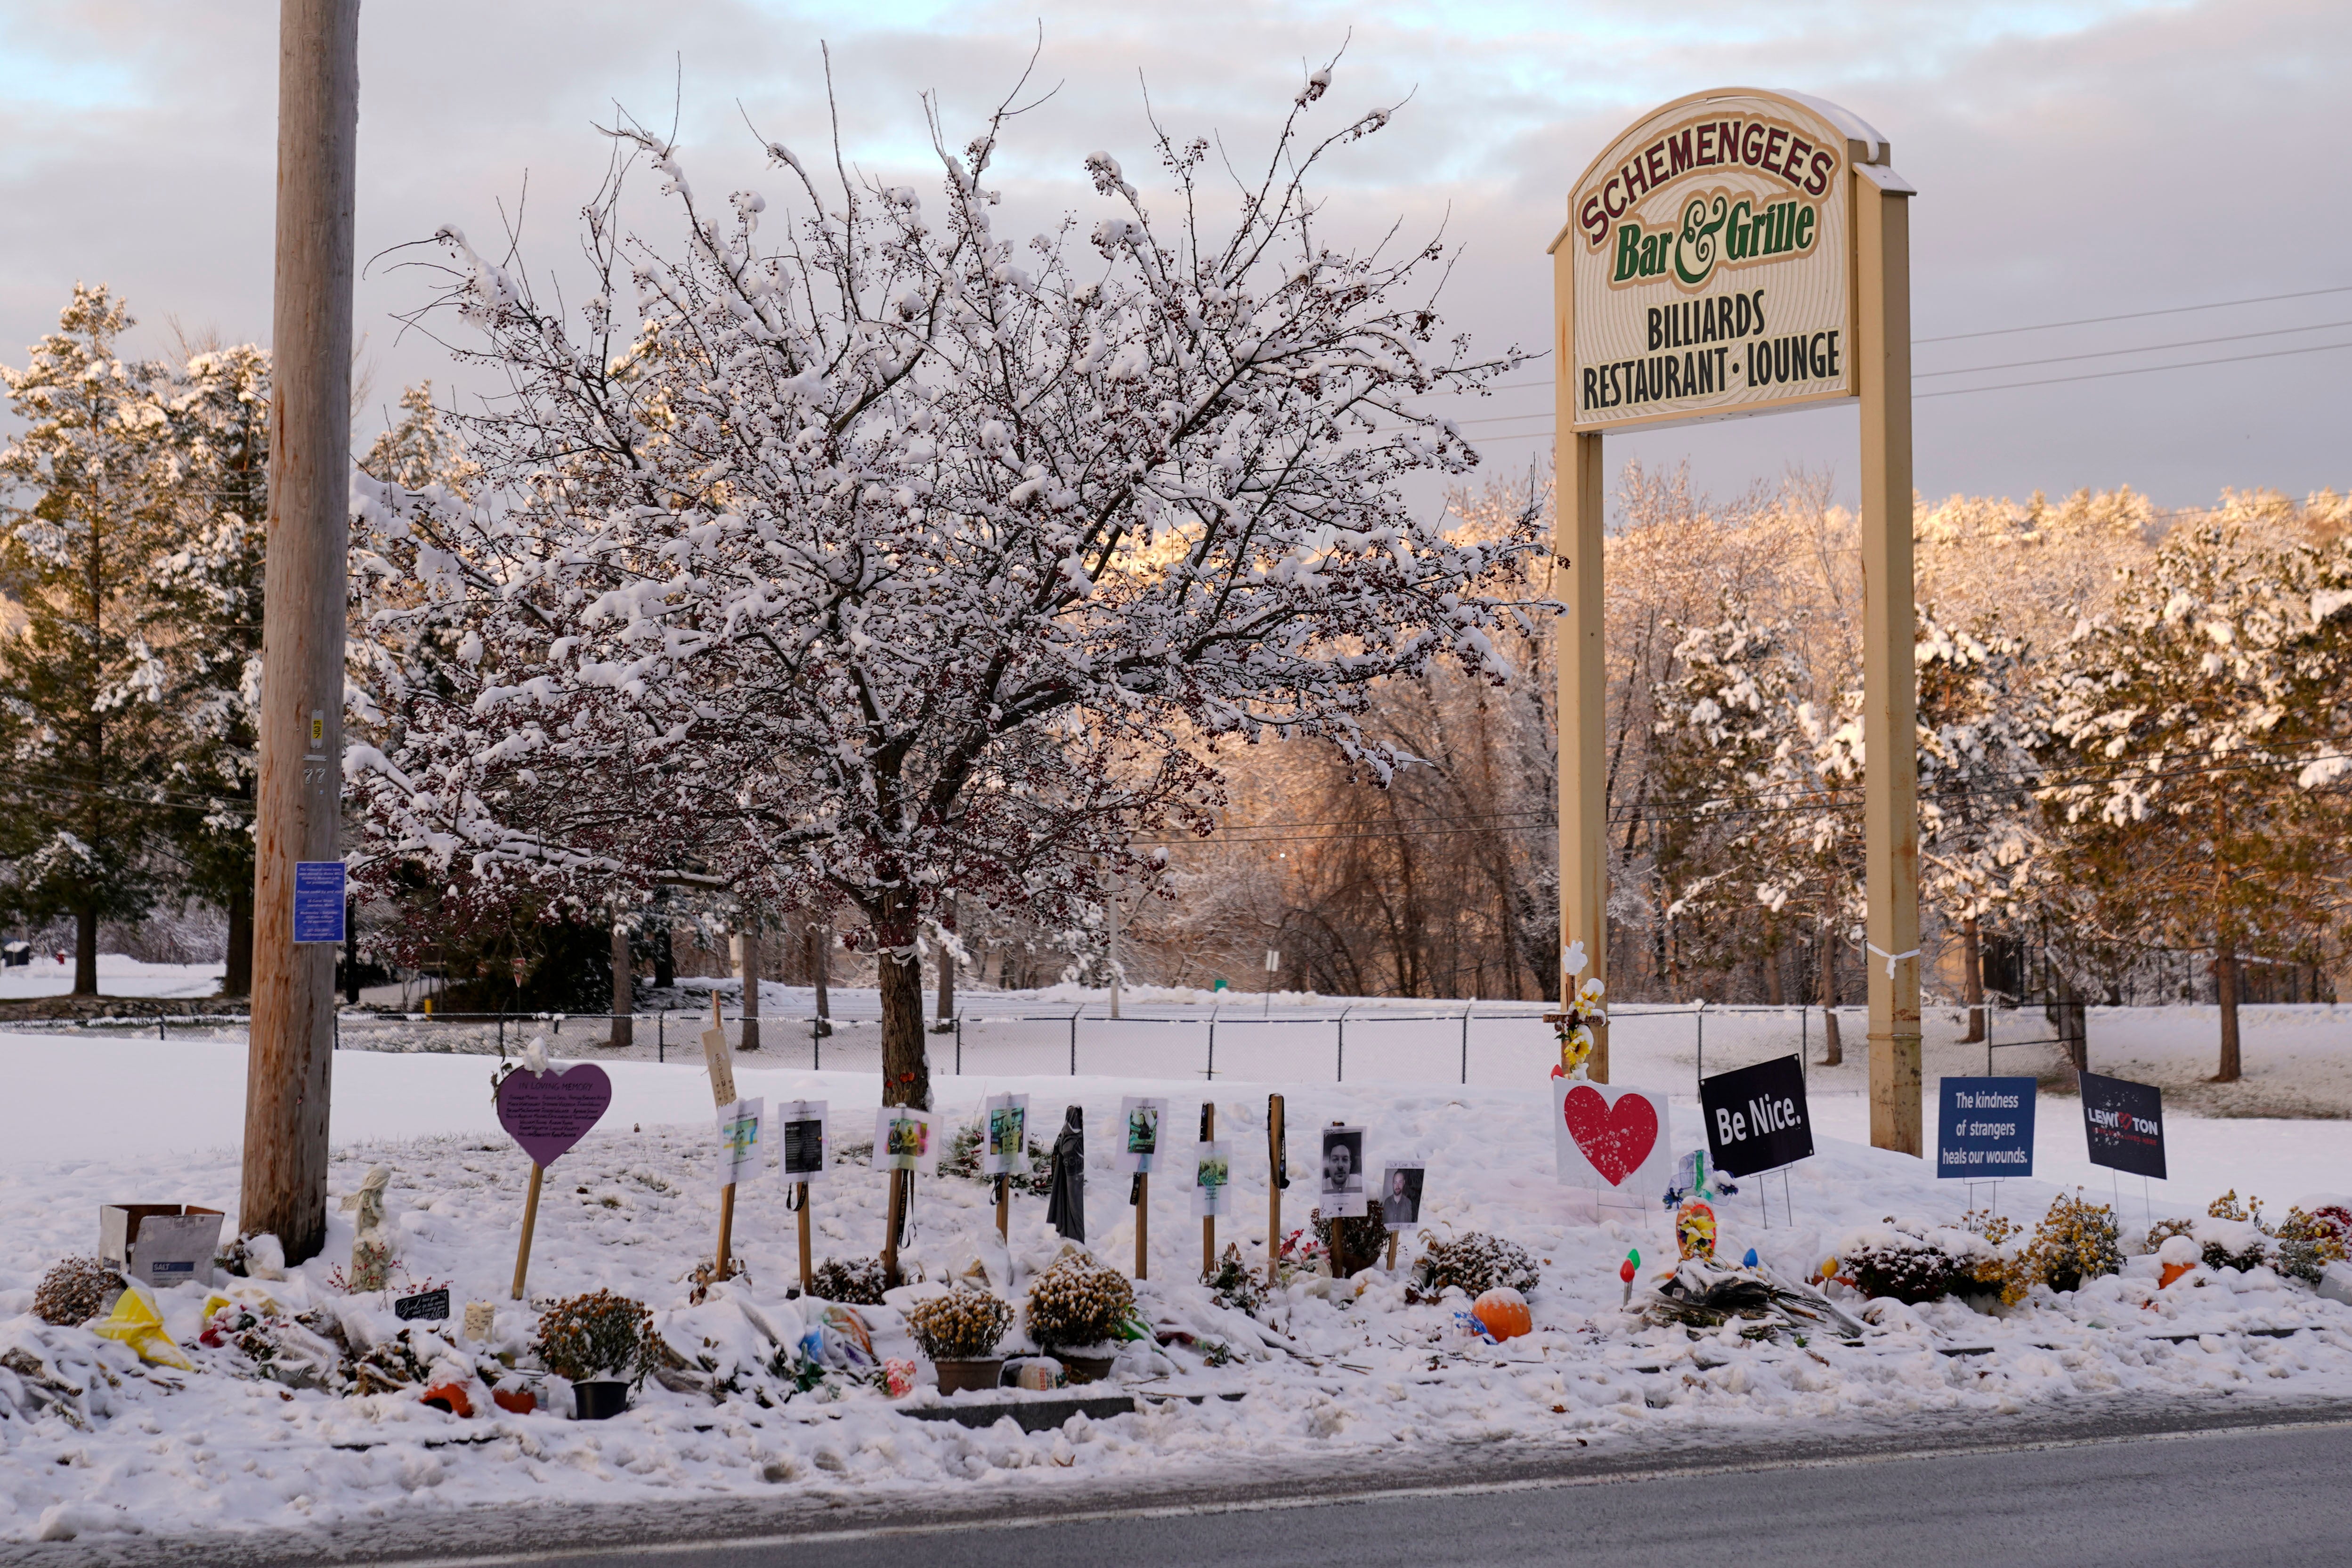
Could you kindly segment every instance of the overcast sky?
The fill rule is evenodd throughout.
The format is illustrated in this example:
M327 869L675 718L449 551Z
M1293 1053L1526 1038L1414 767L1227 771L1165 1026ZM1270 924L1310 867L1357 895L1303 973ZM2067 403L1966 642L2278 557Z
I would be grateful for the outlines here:
M1928 496L2135 485L2170 507L2209 504L2224 487L2347 487L2352 352L2299 352L2352 341L2352 186L2342 172L2352 138L2352 6L2326 1L1937 3L1582 3L1005 4L853 0L839 3L368 0L362 14L359 248L373 263L356 300L374 383L362 440L407 382L482 385L394 317L429 300L434 277L383 253L453 222L487 248L529 183L524 256L541 276L573 257L578 209L604 171L614 104L678 137L698 190L782 189L744 124L813 153L828 138L819 42L831 43L846 155L878 174L932 186L919 95L933 90L957 142L1017 77L1043 25L1039 81L1059 90L1019 125L998 182L1024 216L1101 207L1079 174L1084 153L1105 147L1135 176L1150 166L1142 92L1171 130L1215 134L1238 153L1261 147L1305 69L1345 45L1328 119L1409 98L1391 130L1349 151L1328 183L1333 232L1444 231L1467 249L1444 302L1450 321L1491 346L1544 347L1551 309L1545 247L1563 221L1567 186L1614 132L1655 103L1712 85L1788 88L1839 101L1880 127L1914 185L1914 313L1918 339L2326 289L2310 297L1919 346L1916 478ZM277 7L256 0L142 3L0 2L0 111L11 153L0 179L0 361L48 328L75 279L112 283L142 319L134 350L167 348L169 325L266 340L270 290ZM1611 438L1612 460L1681 461L1717 497L1803 464L1853 489L1856 418L1846 409ZM1533 373L1475 415L1496 469L1520 471L1549 445L1549 390ZM1949 389L2253 354L2234 363L1938 397ZM677 229L644 184L643 233L674 249Z

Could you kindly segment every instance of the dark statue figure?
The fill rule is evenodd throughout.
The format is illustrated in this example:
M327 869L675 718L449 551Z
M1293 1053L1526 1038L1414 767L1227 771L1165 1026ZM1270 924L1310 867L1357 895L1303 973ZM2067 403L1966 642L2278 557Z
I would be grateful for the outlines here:
M1086 1241L1085 1186L1085 1148L1082 1106L1067 1107L1065 1123L1054 1142L1047 1215L1048 1223L1064 1237L1082 1243Z

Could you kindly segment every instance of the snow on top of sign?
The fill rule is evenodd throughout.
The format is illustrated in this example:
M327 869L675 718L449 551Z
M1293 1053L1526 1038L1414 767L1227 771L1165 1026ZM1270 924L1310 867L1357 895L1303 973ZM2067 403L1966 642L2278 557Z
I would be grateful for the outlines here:
M1851 141L1864 143L1866 153L1860 161L1866 163L1880 163L1891 155L1891 147L1886 138L1866 121L1843 107L1821 98L1784 89L1772 89L1782 97L1804 105L1835 126Z

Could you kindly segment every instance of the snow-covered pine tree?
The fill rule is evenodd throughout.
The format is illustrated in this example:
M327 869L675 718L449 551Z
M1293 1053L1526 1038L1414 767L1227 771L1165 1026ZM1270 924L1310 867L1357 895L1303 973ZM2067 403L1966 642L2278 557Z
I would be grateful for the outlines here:
M2351 820L2352 746L2352 545L2254 544L2231 526L2177 529L2145 568L2130 574L2109 613L2082 625L2048 673L2050 727L2070 752L2044 784L2058 880L2081 893L2116 941L2211 950L2221 1013L2219 1082L2240 1078L2239 978L2244 955L2313 962L2335 938Z
M163 366L121 358L116 342L133 323L124 305L105 288L77 285L56 330L33 345L25 368L0 367L20 430L0 454L0 480L12 492L0 520L0 582L24 618L0 643L0 897L11 914L35 921L69 913L77 925L74 994L95 994L98 922L144 916L167 879L154 851L169 824L172 726L160 702L170 678L150 634L157 628L152 566L174 542L176 465Z
M1131 847L1139 833L1211 826L1220 746L1276 735L1322 737L1385 775L1398 759L1357 725L1370 687L1448 655L1493 679L1506 673L1491 642L1532 531L1466 542L1405 501L1407 474L1466 472L1476 455L1420 397L1479 387L1515 363L1438 337L1442 247L1347 252L1326 244L1307 183L1331 153L1387 125L1386 109L1307 136L1329 70L1312 74L1230 220L1214 219L1208 140L1157 143L1172 199L1155 212L1107 153L1085 160L1103 208L1031 237L999 235L990 176L1010 108L958 153L934 132L941 199L845 173L822 183L783 145L766 148L793 195L781 243L760 240L765 197L735 191L726 217L695 195L675 146L624 125L619 144L660 174L684 234L667 249L622 232L617 179L585 215L593 290L569 316L539 299L514 258L496 263L448 230L459 273L451 300L514 394L464 426L485 479L478 504L366 485L383 626L447 648L432 688L394 670L373 698L398 730L349 763L382 849L470 898L697 877L719 880L754 907L850 910L850 940L879 955L887 1100L929 1103L919 956L946 900L1017 906L1047 926L1091 927L1108 879L1148 886L1158 860Z
M1961 939L1968 1041L1983 1040L1981 922L1998 917L2014 921L2032 904L2040 844L2039 759L2048 738L2023 644L2001 635L1986 617L1973 631L1946 626L1930 605L1922 608L1916 650L1922 898Z
M152 621L160 623L152 638L168 676L158 704L172 717L168 776L176 801L173 834L184 868L183 889L225 910L227 918L224 995L244 995L251 991L255 868L252 829L257 768L257 706L259 696L270 409L269 361L266 351L247 345L199 347L173 374L166 403L180 468L174 492L177 536L152 563Z

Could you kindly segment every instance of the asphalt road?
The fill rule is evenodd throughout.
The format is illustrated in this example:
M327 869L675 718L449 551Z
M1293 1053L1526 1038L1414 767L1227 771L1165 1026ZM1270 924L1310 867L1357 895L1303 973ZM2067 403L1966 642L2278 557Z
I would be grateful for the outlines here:
M203 1563L216 1568L335 1563L436 1568L1087 1568L1281 1562L1287 1568L1471 1568L1591 1559L1614 1568L1722 1563L1741 1568L2034 1564L2258 1564L2352 1563L2352 1408L2242 1405L2030 1418L2005 1428L1952 1425L1692 1445L1651 1452L1424 1453L1417 1468L1318 1476L1309 1468L1129 1497L1039 1492L940 1511L809 1510L790 1500L625 1510L583 1518L579 1511L477 1510L304 1537L131 1540L24 1549L43 1564Z

